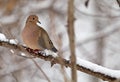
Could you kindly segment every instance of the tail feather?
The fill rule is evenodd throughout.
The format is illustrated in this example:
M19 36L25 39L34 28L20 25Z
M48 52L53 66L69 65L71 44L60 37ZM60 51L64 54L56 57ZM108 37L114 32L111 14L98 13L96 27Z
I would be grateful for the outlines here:
M58 51L54 46L51 50L55 52L57 52Z

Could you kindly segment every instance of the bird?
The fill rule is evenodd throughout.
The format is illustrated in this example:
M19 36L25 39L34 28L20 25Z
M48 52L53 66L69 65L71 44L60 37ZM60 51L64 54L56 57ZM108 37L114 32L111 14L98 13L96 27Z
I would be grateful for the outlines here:
M46 30L43 29L43 27L37 25L37 23L40 23L39 19L37 15L29 15L31 16L27 16L29 17L27 18L25 26L23 30L22 29L22 34L21 32L23 42L27 45L26 46L32 49L45 50L45 49L50 50L56 53L57 52L59 51L55 48L55 47L48 34Z

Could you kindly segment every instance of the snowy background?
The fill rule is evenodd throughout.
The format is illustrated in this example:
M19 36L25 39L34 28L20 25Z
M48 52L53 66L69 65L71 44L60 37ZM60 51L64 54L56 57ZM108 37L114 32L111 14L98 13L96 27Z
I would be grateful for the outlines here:
M83 59L92 62L110 69L119 70L120 68L120 64L119 66L120 60L120 38L119 40L120 34L120 30L119 32L120 24L120 8L116 1L114 0L88 0L89 1L87 6L85 6L86 0L75 0L75 19L74 24L75 28L76 52L76 53L77 58ZM61 54L60 54L63 58L68 59L69 59L70 54L69 49L69 44L67 32L67 0L0 0L0 33L2 33L9 39L15 39L17 40L19 44L24 44L21 37L21 32L24 27L26 19L29 15L34 14L38 15L41 23L41 25L48 33L50 37L54 44ZM31 60L31 59L24 58L18 55L22 53L16 52L12 53L11 49L2 47L0 47L0 82L48 82L40 71ZM63 74L61 71L61 67L57 64L52 67L51 68L50 62L47 62L41 59L35 58L36 61L52 82L64 82L64 79ZM101 80L96 78L82 72L78 71L78 82L104 82ZM70 80L71 76L70 68L65 68L65 73L68 79ZM99 36L105 34L103 38ZM95 38L96 37L100 37L100 38Z

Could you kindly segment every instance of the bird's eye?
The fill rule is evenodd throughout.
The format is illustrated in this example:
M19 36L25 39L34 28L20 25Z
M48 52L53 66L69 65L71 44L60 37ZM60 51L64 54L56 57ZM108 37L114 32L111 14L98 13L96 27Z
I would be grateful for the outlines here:
M34 17L33 20L35 19Z

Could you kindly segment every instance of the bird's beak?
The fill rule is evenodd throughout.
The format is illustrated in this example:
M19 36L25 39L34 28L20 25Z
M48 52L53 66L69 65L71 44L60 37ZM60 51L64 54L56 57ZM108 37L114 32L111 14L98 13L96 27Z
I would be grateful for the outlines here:
M41 24L41 23L38 19L38 23Z

